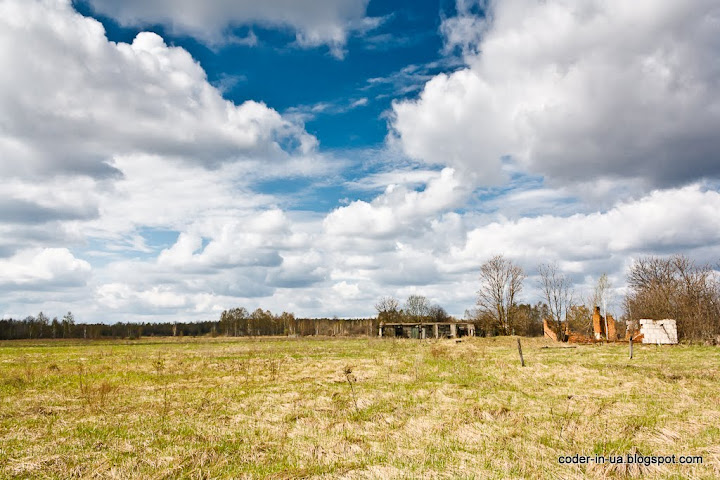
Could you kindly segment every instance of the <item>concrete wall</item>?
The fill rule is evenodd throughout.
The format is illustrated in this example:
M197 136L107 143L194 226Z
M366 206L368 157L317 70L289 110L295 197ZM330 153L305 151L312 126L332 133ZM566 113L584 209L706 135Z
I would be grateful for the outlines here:
M640 326L640 332L643 336L642 344L678 344L676 321L672 319L656 320L646 319L639 320Z

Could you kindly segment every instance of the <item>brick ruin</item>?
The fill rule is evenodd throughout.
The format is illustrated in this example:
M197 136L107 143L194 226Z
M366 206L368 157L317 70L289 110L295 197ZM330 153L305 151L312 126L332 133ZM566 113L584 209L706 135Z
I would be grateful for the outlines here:
M548 321L547 319L543 319L544 337L549 338L554 341L558 341L557 335L553 328L549 326Z
M566 321L565 328L561 336L560 340L572 343L591 343L601 341L618 341L617 329L617 325L612 315L607 314L607 318L600 314L600 307L596 306L592 316L593 334L592 338L576 332L571 331ZM543 319L544 336L558 342L558 334L553 326L549 323L547 319Z
M616 323L612 315L607 314L607 319L601 315L599 306L595 306L592 319L593 327L593 332L595 340L603 340L614 341L618 340L617 329Z
M564 330L560 336L553 324L546 319L543 320L544 337L552 340L573 343L591 343L607 341L614 342L620 340L617 330L617 325L612 315L602 316L599 307L595 305L592 317L593 337L571 331L566 321ZM624 340L628 341L631 337L634 342L640 342L644 344L678 344L677 323L675 319L654 320L650 319L641 319L628 322Z

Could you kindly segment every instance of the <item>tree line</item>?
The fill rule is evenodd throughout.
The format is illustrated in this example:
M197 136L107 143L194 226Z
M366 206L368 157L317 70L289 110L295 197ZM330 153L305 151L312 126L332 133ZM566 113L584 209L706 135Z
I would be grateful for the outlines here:
M223 311L219 320L217 333L227 336L308 336L316 335L333 336L375 335L377 327L377 319L373 318L339 319L335 318L296 318L293 313L284 312L278 315L273 314L268 310L257 309L250 314L243 306Z
M59 320L56 316L51 321L42 311L36 316L29 316L22 319L0 319L0 340L33 339L99 339L103 338L126 339L136 339L142 336L269 336L304 336L315 335L334 336L375 335L377 327L377 318L340 319L334 318L296 318L294 314L286 312L278 314L258 308L250 314L243 306L223 311L218 320L190 322L126 323L120 322L112 324L88 323L76 323L74 315L69 312Z
M0 319L0 340L33 339L97 339L104 338L127 339L136 339L142 336L168 336L179 335L194 336L207 335L217 330L218 321L209 321L178 323L126 323L120 322L112 324L88 323L76 323L73 313L69 312L59 320L55 316L51 321L42 311L36 316L28 316L22 319Z

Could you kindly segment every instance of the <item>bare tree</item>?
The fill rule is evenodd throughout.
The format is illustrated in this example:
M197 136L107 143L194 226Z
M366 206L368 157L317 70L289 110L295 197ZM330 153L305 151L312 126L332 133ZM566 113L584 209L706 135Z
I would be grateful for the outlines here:
M605 332L608 332L608 319L607 304L612 302L611 295L611 284L607 275L604 272L599 278L593 292L590 308L591 313L595 311L595 307L600 307L602 310L602 315L605 320Z
M593 335L592 310L587 305L571 305L567 314L567 324L568 330L590 337L594 336Z
M382 322L393 322L398 320L400 316L400 309L398 300L392 297L383 297L374 305L378 313L378 320Z
M709 265L697 265L687 257L679 255L666 258L648 257L635 260L627 276L629 290L624 301L627 318L634 320L645 318L659 319L668 318L677 319L678 337L690 340L710 340L720 333L720 286L717 275Z
M420 321L425 317L429 315L430 307L428 300L425 296L415 295L410 295L406 301L404 311L411 321L415 322Z
M488 317L496 324L502 334L507 335L513 333L514 314L516 307L516 299L522 290L522 285L525 275L521 267L506 259L501 255L497 255L486 262L481 266L480 285L477 302L479 313Z
M563 322L566 320L571 307L573 294L570 279L561 272L555 262L550 264L542 264L537 268L540 275L540 285L549 308L550 316L556 330L558 340L563 339L564 335Z
M610 293L611 295L611 284L607 275L604 272L599 278L593 292L591 310L598 306L603 308L603 315L607 315L606 309L607 304L611 302Z
M450 317L442 306L438 305L434 305L429 308L428 315L432 321L437 322L444 322L449 321Z

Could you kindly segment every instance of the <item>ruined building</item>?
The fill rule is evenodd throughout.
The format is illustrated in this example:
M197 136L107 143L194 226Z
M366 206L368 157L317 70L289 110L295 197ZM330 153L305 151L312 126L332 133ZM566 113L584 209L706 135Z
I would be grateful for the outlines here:
M612 315L607 315L607 318L600 314L600 307L596 306L592 315L593 337L590 338L580 333L571 331L567 322L565 322L565 327L559 336L556 328L550 324L547 319L543 319L544 337L557 341L567 341L573 343L591 343L595 341L617 341L618 339L616 323Z
M678 344L678 338L676 320L672 319L655 320L649 319L639 319L641 320L628 322L626 337L629 339L632 335L633 341L640 341L644 344Z
M591 343L605 341L615 342L619 340L616 323L612 315L602 316L600 312L600 307L595 306L592 317L593 337L590 338L582 334L571 331L566 321L564 330L559 336L553 324L546 319L543 320L544 336L555 341L564 341L572 343ZM678 337L676 320L672 319L655 320L647 319L628 321L625 340L631 339L635 342L641 342L645 344L678 344Z
M556 341L558 341L558 337L554 327L550 326L547 319L543 319L543 321L544 337ZM562 340L564 341L567 339L563 337Z
M597 340L605 340L614 341L618 340L616 323L612 315L607 314L607 319L601 315L599 306L595 306L592 319L594 339Z
M396 323L380 322L378 330L379 337L416 338L416 339L437 338L454 338L466 336L475 337L475 327L473 323L467 322L431 322L409 323Z

